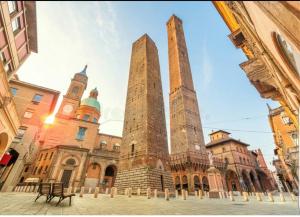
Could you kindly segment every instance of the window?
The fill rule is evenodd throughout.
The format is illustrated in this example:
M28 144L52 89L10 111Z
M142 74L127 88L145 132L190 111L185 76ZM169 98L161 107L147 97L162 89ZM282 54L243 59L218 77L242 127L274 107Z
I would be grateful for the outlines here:
M16 11L17 7L16 3L18 2L15 1L7 1L8 5L9 13L11 14Z
M12 87L10 89L13 96L16 96L17 92L17 89Z
M134 154L135 148L133 143L131 146L131 156L135 155Z
M66 163L68 165L72 165L72 166L76 164L76 161L73 159L71 158L67 160Z
M79 91L79 88L80 87L76 86L72 88L72 93L73 95L77 95Z
M42 165L38 170L38 174L41 174L41 172L43 168Z
M99 122L97 120L97 118L93 118L93 122L95 123Z
M37 168L36 166L33 172L33 175L35 175L37 170Z
M40 157L39 161L41 161L41 160L43 156L43 154L41 154Z
M44 170L44 172L47 172L48 166L46 166Z
M46 153L44 159L45 161L47 159L48 153Z
M2 62L5 63L7 62L4 52L1 52L1 53L0 57Z
M24 171L25 173L28 172L29 167L26 167Z
M88 121L90 117L90 115L85 114L83 118L83 120Z
M34 96L32 101L38 103L41 101L42 97L43 96L39 94L35 94L35 96Z
M300 73L300 53L295 49L293 45L286 41L281 34L275 33L274 32L275 39L275 43L277 47L280 51L279 53L280 53L283 59L287 62L290 67L291 68L296 72L299 77Z
M28 119L32 117L33 115L34 114L30 111L26 111L24 114L24 118L28 118Z
M53 152L51 152L49 160L51 160L53 155Z
M297 145L298 147L298 133L296 132L292 132L290 135L296 147Z
M224 148L223 146L222 151L225 152L226 150L225 146Z
M17 18L13 20L12 23L12 28L14 33L20 29L19 18Z
M107 143L105 140L102 140L100 143L100 149L102 150L106 149Z
M79 128L76 139L80 140L84 140L85 133L87 129L88 128L83 127L79 127Z

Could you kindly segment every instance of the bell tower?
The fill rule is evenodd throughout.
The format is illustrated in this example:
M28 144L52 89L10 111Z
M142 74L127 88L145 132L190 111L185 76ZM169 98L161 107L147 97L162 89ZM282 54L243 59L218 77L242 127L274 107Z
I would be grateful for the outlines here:
M87 85L88 78L86 74L87 65L85 65L84 69L80 72L76 73L72 79L69 87L67 93L63 96L63 100L56 116L60 118L66 118L66 119L74 117L77 109L79 107L81 99L85 89L86 89Z

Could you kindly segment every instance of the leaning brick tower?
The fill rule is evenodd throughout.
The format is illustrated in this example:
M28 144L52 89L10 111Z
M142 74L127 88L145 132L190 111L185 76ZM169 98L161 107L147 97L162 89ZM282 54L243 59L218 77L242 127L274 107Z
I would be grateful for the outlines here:
M164 107L160 69L158 55L158 51L155 44L149 36L146 34L133 43L130 67L127 96L123 129L122 143L120 149L120 157L118 171L115 185L122 193L125 188L132 187L134 192L138 187L144 195L148 187L162 191L166 188L173 189L173 182L169 168L169 157Z

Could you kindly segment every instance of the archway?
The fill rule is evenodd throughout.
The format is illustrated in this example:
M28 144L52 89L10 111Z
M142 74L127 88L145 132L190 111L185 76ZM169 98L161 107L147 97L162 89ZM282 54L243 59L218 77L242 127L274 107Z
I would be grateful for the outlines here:
M107 187L113 187L114 185L115 180L117 172L117 170L116 166L112 165L109 165L105 170L104 183L106 186Z
M205 191L209 191L209 184L208 179L205 175L202 179L203 190Z
M202 188L201 187L201 186L199 177L196 175L194 177L194 190L197 191Z
M178 176L176 176L175 181L175 189L177 190L181 190L180 177Z
M186 190L188 190L188 181L187 176L184 175L182 178L182 188Z
M245 191L250 192L251 191L251 187L250 182L248 178L247 173L245 170L242 170L242 176L245 187L244 185L245 189Z
M262 189L263 192L264 190L264 192L272 190L272 188L269 180L267 175L262 171L257 171L257 174L258 180Z
M250 174L250 179L255 189L254 188L255 193L256 191L260 191L261 190L257 183L256 179L255 178L254 172L252 171L250 171L249 176Z
M226 181L226 183L228 191L241 191L241 188L237 174L232 170L227 170L226 173L225 177Z
M0 134L0 158L6 149L8 144L8 136L7 134L3 132L3 133Z

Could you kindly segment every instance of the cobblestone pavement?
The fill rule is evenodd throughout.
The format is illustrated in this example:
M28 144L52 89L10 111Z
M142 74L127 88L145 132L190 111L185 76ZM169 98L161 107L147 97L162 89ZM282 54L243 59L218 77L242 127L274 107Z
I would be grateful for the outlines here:
M11 192L9 193L0 193L0 214L29 214L33 215L37 214L41 215L84 214L90 215L113 214L167 214L171 215L178 214L191 214L195 215L214 214L222 214L226 215L235 214L240 214L244 215L251 214L299 214L298 203L292 201L287 195L286 202L280 202L279 196L274 197L275 202L269 202L265 195L262 202L257 201L255 196L251 196L249 202L244 202L242 197L235 197L235 202L228 199L211 199L207 198L201 199L190 196L184 201L180 196L178 199L172 198L167 202L164 198L148 199L144 196L133 196L129 198L123 195L118 195L114 198L110 198L109 195L99 194L97 198L93 198L93 194L85 194L82 199L78 194L72 199L72 205L68 206L68 198L55 208L58 198L53 199L50 204L45 204L45 197L39 198L37 202L33 202L37 194L31 193Z

